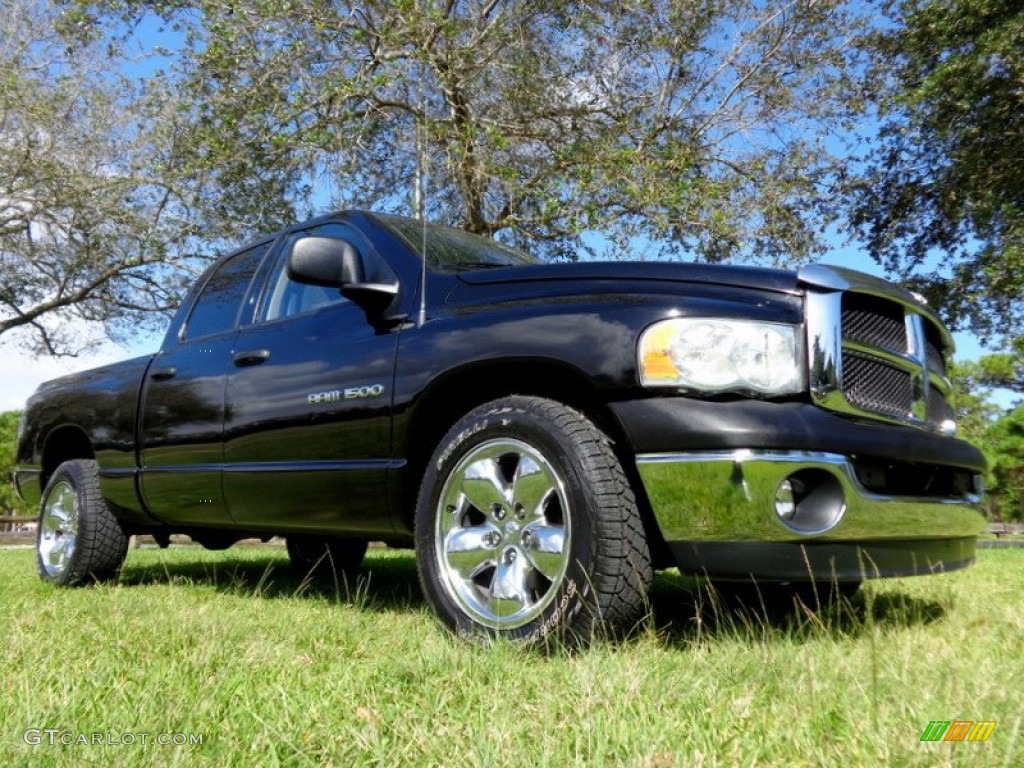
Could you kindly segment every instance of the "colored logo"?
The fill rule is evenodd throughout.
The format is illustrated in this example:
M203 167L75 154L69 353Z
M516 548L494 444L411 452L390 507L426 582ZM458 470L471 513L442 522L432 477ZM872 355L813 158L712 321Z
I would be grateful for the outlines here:
M931 721L925 729L920 740L932 742L939 741L987 741L997 725L996 721Z

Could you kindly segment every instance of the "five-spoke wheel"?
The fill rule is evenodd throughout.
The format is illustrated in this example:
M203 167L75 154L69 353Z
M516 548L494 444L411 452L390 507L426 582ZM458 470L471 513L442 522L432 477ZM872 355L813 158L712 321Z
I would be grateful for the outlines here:
M74 555L78 531L78 498L74 488L68 480L62 478L52 486L42 504L38 532L38 554L40 567L46 575L52 578L57 577L66 570Z
M569 522L571 518L564 480L537 449L519 440L499 439L482 443L467 454L450 473L441 492L435 516L435 551L445 587L460 607L483 625L496 628L521 626L535 619L550 603L566 571L571 533Z
M572 642L589 640L594 634L631 629L641 618L651 575L650 557L632 490L606 435L578 411L558 402L535 397L513 396L479 406L457 422L440 442L427 467L416 511L417 559L423 591L439 616L458 633L470 636L499 636L530 643L551 636Z

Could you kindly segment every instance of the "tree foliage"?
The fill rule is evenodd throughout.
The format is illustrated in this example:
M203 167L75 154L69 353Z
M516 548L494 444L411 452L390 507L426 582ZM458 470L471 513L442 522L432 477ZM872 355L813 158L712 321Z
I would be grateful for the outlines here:
M1003 388L1024 396L1024 337L1018 337L1010 344L1009 351L985 356L977 360L976 375L979 384L988 387Z
M868 39L874 62L863 84L878 107L881 127L864 175L852 187L854 223L862 229L873 257L885 268L923 292L956 325L971 328L984 337L1011 338L1024 332L1024 314L1018 309L1024 296L1024 56L1024 5L1006 0L891 0L884 5L891 23Z
M70 41L57 29L65 19L45 4L29 0L6 2L0 25L0 335L14 331L51 355L74 352L78 341L66 322L75 318L136 329L139 322L176 305L184 275L179 268L189 257L197 229L195 206L201 202L202 178L186 171L181 125L188 117L166 79L156 76L141 84L119 73L116 46L110 41Z
M31 327L44 347L60 351L56 319L75 315L104 321L174 304L178 294L177 267L200 240L226 245L304 214L351 206L420 214L566 259L586 253L790 264L819 254L846 205L873 255L892 275L924 293L954 323L994 338L1024 333L1024 316L1015 308L1024 287L1022 64L1022 13L1006 0L886 0L886 19L864 34L878 6L831 0L589 0L310 0L58 0L59 13L31 0L15 0L4 18L0 87L0 332ZM123 40L158 18L170 49L138 81L123 77ZM838 136L859 124L874 152L846 169ZM425 201L416 197L425 175Z
M993 512L998 519L1024 521L1024 405L1018 405L992 424L985 434L985 442L990 458L990 473L992 480L989 491L993 501Z
M956 418L958 436L971 441L984 450L985 433L1000 413L999 407L993 402L991 388L986 382L987 378L978 361L955 362L950 368L950 376L955 386Z
M290 192L293 199L411 212L420 158L426 158L426 216L476 232L529 243L532 249L573 258L592 240L580 236L598 230L618 249L645 241L659 252L715 261L737 256L784 262L805 257L820 245L820 195L833 163L823 143L836 117L829 92L844 64L843 48L853 20L836 0L765 3L752 0L594 0L586 3L557 0L395 0L237 3L232 0L111 0L83 6L95 18L134 21L153 11L180 29L187 42L176 71L198 108L193 133L196 166L208 171L226 198L245 199L256 184Z
M1024 395L1024 342L1018 339L1012 352L985 356L978 360L954 365L951 372L957 391L958 424L960 436L972 441L985 453L989 463L987 483L993 516L1003 520L1024 520L1024 403L1019 402L1007 410L996 405L992 396L992 388L1003 388Z
M17 494L10 480L11 474L16 462L16 438L18 421L20 414L14 411L0 413L0 516L9 515L23 516L32 513L28 506Z

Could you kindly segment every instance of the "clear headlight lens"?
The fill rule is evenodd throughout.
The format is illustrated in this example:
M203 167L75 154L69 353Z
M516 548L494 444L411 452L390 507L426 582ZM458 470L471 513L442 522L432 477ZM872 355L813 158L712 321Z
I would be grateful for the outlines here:
M778 395L800 392L803 387L803 372L796 326L785 324L700 318L676 318L658 322L643 332L639 345L639 364L642 385L686 388L707 392L746 391L769 395Z

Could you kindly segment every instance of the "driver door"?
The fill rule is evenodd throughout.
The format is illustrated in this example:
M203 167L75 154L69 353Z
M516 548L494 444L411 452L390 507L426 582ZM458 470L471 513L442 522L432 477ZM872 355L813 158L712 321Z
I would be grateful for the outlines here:
M232 517L238 526L286 532L307 529L362 534L385 534L394 532L387 513L386 482L389 467L393 373L399 332L375 328L361 307L341 296L339 289L299 283L289 278L286 266L289 249L287 241L269 275L253 324L239 331L232 366L227 375L225 426L225 497ZM360 249L369 247L355 228L339 223L330 223L294 234L292 239L306 234L343 239Z

